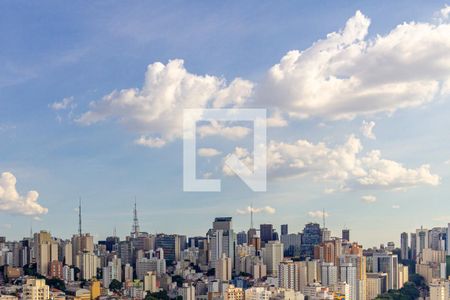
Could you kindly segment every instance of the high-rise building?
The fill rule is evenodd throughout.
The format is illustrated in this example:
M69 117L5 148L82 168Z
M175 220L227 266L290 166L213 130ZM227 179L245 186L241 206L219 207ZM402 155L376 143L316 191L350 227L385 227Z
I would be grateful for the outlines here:
M269 241L264 248L263 254L264 252L263 260L267 267L267 273L272 276L277 277L278 270L278 266L283 259L284 257L283 248L283 244L282 244L278 241Z
M242 245L247 243L247 233L244 231L240 231L242 232L238 232L236 236L237 236L237 243L238 245Z
M213 223L213 229L216 230L224 230L224 231L233 229L232 228L232 218L230 217L216 217Z
M54 260L50 262L49 266L49 270L48 274L50 278L54 278L63 279L63 266L62 262L55 260Z
M284 250L284 256L291 257L300 256L301 246L301 235L299 234L295 234L291 234L282 235L281 238L281 243L283 244Z
M234 264L236 238L235 240L235 234L232 228L232 217L221 217L215 219L213 223L213 228L208 231L207 236L210 242L210 266L214 268L217 261L224 253L232 262L232 267Z
M314 258L324 262L332 263L336 265L338 264L338 258L340 254L341 256L341 251L342 247L340 238L334 238L336 239L332 240L325 241L314 247Z
M136 262L136 273L137 279L142 280L143 280L144 276L150 271L157 275L157 276L161 276L162 274L166 273L166 260L155 257L151 257L153 258L139 258Z
M373 255L373 272L378 273L388 273L388 289L398 289L399 284L398 277L398 256L391 253L375 252Z
M342 232L342 239L348 241L350 241L350 230L348 229L343 229Z
M172 261L181 259L180 258L181 249L180 244L180 239L178 235L174 234L170 235L163 234L159 234L156 236L155 247L158 248L162 248L164 252L165 258L168 260L172 260Z
M321 229L321 240L322 242L331 240L331 232L327 227L326 229L325 227Z
M411 259L416 260L417 258L417 238L415 233L410 233L411 252Z
M281 236L289 234L288 233L288 224L283 224L281 225L281 229L280 233L281 231Z
M338 268L333 263L327 262L325 262L321 264L321 275L322 285L325 286L329 286L336 285L338 281Z
M350 287L350 300L357 300L357 273L356 266L355 266L351 263L344 263L340 265L340 281L342 282L346 282Z
M446 250L447 248L447 255L450 256L450 223L448 223L447 230L447 237L446 241L447 243Z
M438 280L440 281L436 281L429 284L430 292L430 300L448 300L449 298L449 282L444 280Z
M90 280L97 275L97 269L99 266L99 261L98 257L94 254L90 252L86 251L83 252L83 253L79 255L80 265L80 271L81 279L86 280Z
M408 238L408 234L405 232L404 231L401 235L400 241L401 251L401 258L402 260L406 260L409 259L409 255Z
M108 288L112 280L118 280L120 283L122 280L122 268L121 259L114 255L114 256L111 261L109 261L107 266L103 268L103 286Z
M247 238L248 244L251 244L252 243L254 238L257 237L258 237L257 234L257 230L254 228L250 228L247 232Z
M308 257L313 257L314 253L314 247L319 244L320 244L322 235L321 232L320 225L316 223L309 223L305 225L303 232L302 239L301 252L301 256L305 258Z
M23 294L22 299L27 300L46 300L50 299L49 286L45 284L45 279L42 279L28 278L23 286Z
M387 282L388 278L388 274L384 273L367 273L366 286L366 299L368 300L372 300L376 298L381 294L385 293L388 289L387 285L389 284Z
M221 281L230 281L232 277L232 261L231 259L227 257L225 253L222 253L222 256L217 260L215 272L216 278L217 279Z
M80 267L79 263L80 263L76 258L81 255L84 252L94 253L94 246L93 237L88 233L84 233L86 234L77 235L73 235L71 242L72 246L72 262L78 267Z
M416 256L417 256L421 253L423 249L429 248L429 236L428 234L429 230L422 227L421 228L416 230L416 248L417 246L416 252Z
M181 299L186 300L196 300L195 288L196 287L191 284L185 283L183 283L183 285L179 290L179 296L181 296Z
M278 268L278 286L282 288L289 289L293 289L295 288L296 280L296 270L295 265L293 261L283 261L279 263Z
M125 282L132 282L134 278L133 275L133 267L129 264L125 264L124 268L123 269L123 278Z
M261 242L263 246L268 242L273 240L273 225L271 224L260 224L260 234Z
M144 277L144 291L148 291L152 293L157 292L156 274L153 272L150 271L146 273Z

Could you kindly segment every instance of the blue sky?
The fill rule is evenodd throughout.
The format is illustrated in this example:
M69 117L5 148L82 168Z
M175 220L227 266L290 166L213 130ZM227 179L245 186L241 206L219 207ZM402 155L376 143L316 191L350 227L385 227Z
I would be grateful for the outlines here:
M20 200L0 196L0 233L16 240L29 233L31 223L34 229L48 229L55 235L67 237L77 230L77 203L80 195L84 206L84 229L101 238L113 232L114 225L122 237L131 230L132 204L137 196L142 230L204 235L215 215L233 215L236 230L248 229L249 215L242 212L252 201L255 208L262 208L255 214L255 222L289 223L291 232L300 232L307 221L321 221L315 212L325 207L329 215L326 222L336 236L345 225L352 230L352 237L367 247L392 240L397 242L402 231L410 231L423 224L426 227L444 225L450 220L449 190L447 160L450 159L447 83L450 83L450 72L444 70L450 60L445 51L449 42L441 37L450 32L445 17L438 12L445 7L446 1L137 2L82 3L9 1L0 3L0 173L9 172L16 177ZM145 74L148 65L160 62L168 69L169 60L184 59L184 66L174 66L174 72L186 72L202 89L207 83L204 74L213 76L218 91L227 88L236 77L254 86L245 107L267 107L272 115L277 110L289 125L268 128L268 139L278 143L273 146L281 155L290 155L285 146L301 139L317 147L322 142L328 151L324 156L310 158L309 169L294 177L269 175L268 193L253 193L238 178L225 176L220 172L220 157L200 158L199 172L212 172L215 178L223 178L222 193L185 193L182 186L182 139L166 131L172 124L161 115L159 120L138 123L133 115L141 108L139 105L123 110L101 99L113 91L146 86ZM406 175L395 175L387 185L355 183L377 175L357 175L357 166L353 166L342 177L323 180L331 167L333 173L341 167L330 166L331 156L344 160L338 147L348 142L352 134L364 147L356 164L361 164L368 173L380 167L367 161L366 153L380 149L382 159L401 164ZM370 47L374 44L372 52L365 50L355 56L340 49L328 62L313 61L321 58L317 46L319 40L327 41L327 34L344 30L349 19L354 20L356 31L370 19L367 36L354 38L345 46ZM317 99L306 97L309 95L308 73L300 69L309 64L330 67L345 89L334 94L325 88L316 90ZM282 70L285 80L278 80L267 73L291 50L306 51L297 61L298 73ZM22 201L30 189L40 193L37 202L49 212L37 215L34 210L25 216L16 209L7 207L13 200ZM400 23L429 24L431 29L413 25L403 34L418 38L390 48L390 33ZM218 149L224 154L232 151L236 140L229 141L219 136L202 140L203 146ZM361 97L366 91L373 91L372 82L383 81L390 88L383 97ZM140 137L165 139L165 145L158 148L139 145L134 141ZM367 138L360 130L363 121L373 122L375 139ZM341 59L354 64L340 69L331 63ZM290 174L289 163L275 170L274 174ZM392 88L394 83L421 83L420 86L406 84L406 90ZM321 107L311 103L328 97L332 100ZM83 118L89 111L101 116L102 120ZM355 77L361 81L358 88L344 80ZM289 115L290 112L308 113L307 117L297 118ZM376 201L368 204L361 197L374 196ZM421 64L419 54L424 55L429 64ZM249 136L239 141L241 146L251 141ZM388 37L377 44L377 36ZM429 172L419 167L430 164ZM294 155L288 158L293 162L300 158ZM155 87L148 83L150 96ZM392 90L402 91L392 97ZM168 124L161 129L154 124ZM93 100L98 107L88 106ZM355 34L349 26L347 34ZM420 39L432 35L433 40Z

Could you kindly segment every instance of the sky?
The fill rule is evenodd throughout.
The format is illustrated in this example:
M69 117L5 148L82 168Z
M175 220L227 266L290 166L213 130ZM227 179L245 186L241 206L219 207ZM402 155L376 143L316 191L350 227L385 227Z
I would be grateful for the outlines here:
M351 238L369 247L392 241L398 243L401 231L411 232L422 225L427 228L446 225L450 220L450 169L449 113L450 106L450 8L445 1L410 1L245 1L191 1L79 2L45 1L38 2L4 1L0 3L0 232L9 239L19 239L29 235L30 230L50 230L54 236L68 238L78 230L77 208L80 197L83 205L83 230L100 239L112 234L115 227L122 238L131 231L133 202L137 200L141 230L153 233L159 232L204 236L215 216L232 216L236 231L247 230L250 224L249 205L253 206L255 223L289 224L289 232L300 232L306 222L322 222L322 209L326 210L326 225L336 237L344 227L351 229ZM253 127L247 122L205 122L197 124L197 177L222 179L221 192L183 192L183 111L190 108L267 108L267 192L255 192L224 166L224 160L233 153L251 168L252 160Z

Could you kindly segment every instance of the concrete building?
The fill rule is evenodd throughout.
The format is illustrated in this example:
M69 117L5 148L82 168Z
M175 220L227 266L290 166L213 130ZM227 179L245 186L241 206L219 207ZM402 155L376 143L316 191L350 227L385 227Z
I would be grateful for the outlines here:
M45 279L42 279L28 278L26 282L23 286L23 297L21 297L25 300L46 300L50 299L49 286L45 284Z
M264 253L263 259L264 263L267 267L267 271L268 275L273 275L271 276L277 277L278 275L278 266L280 263L284 258L283 244L278 241L269 241L264 248L263 254Z

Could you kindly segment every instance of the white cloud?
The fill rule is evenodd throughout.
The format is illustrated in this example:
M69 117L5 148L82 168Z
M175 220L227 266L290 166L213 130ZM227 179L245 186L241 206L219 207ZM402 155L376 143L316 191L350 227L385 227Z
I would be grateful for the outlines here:
M49 105L50 108L56 112L56 117L57 121L61 123L63 121L64 117L61 115L62 111L68 111L67 116L68 120L72 120L73 116L74 109L78 106L74 102L74 98L72 97L65 97L59 102L55 102Z
M297 50L290 51L275 65L268 71L265 81L260 85L256 93L258 100L289 113L292 117L306 118L316 116L331 120L351 119L359 115L372 115L378 113L392 113L399 109L421 106L433 100L440 92L442 84L450 80L450 24L406 23L399 25L386 35L378 35L373 39L367 39L370 20L359 11L349 19L341 31L328 34L325 39L316 41L310 48L301 51Z
M374 150L367 153L362 153L363 148L360 140L352 134L344 144L331 147L322 142L315 144L305 140L299 140L292 143L288 143L271 141L268 146L268 178L283 178L310 175L317 181L331 181L338 184L341 190L346 190L350 188L369 189L379 188L392 190L397 189L405 189L421 185L437 186L440 182L440 176L431 173L430 166L425 164L415 168L407 168L395 161L382 158L380 151ZM248 150L237 146L233 153L249 168L253 165L252 157ZM227 175L234 175L225 165L222 171Z
M77 104L73 103L74 98L72 97L65 97L59 102L55 102L49 105L50 108L56 111L57 111L76 108L75 107L76 105Z
M375 122L372 121L368 122L364 120L360 129L360 130L363 135L364 136L369 139L375 140L376 138L375 134L373 133L373 129L375 125Z
M7 229L11 229L12 228L12 224L8 223L4 223L6 224L2 224L1 227Z
M288 126L288 123L283 117L279 111L276 111L273 115L267 118L267 127L284 127Z
M308 212L308 216L312 217L313 218L318 218L329 217L329 214L326 212L320 211L322 210L315 210L317 211L312 211Z
M197 150L199 156L204 157L213 157L221 154L221 152L216 149L212 148L199 148L198 151Z
M141 136L139 139L135 140L135 144L148 147L151 148L160 148L166 145L166 141L160 138L156 138Z
M364 195L366 196L362 196L361 199L363 202L368 203L373 203L377 201L377 198L375 196L371 195Z
M207 125L198 126L197 131L200 137L203 138L211 136L221 136L228 139L232 140L236 140L241 139L249 135L251 129L247 127L239 126L224 126L223 124L216 121L212 121Z
M183 60L176 59L170 61L165 65L159 62L148 65L142 89L132 88L112 92L101 99L90 104L90 110L81 115L77 120L80 124L89 125L109 119L113 119L145 137L141 144L146 145L152 145L154 140L169 142L182 136L183 110L191 108L224 107L236 107L242 105L252 92L253 83L239 78L234 79L228 86L223 79L213 76L206 75L202 76L190 73L185 69ZM150 143L145 143L145 140L150 140ZM161 146L161 141L156 144Z
M25 215L37 215L46 214L48 211L48 209L40 205L37 201L39 194L35 191L29 191L25 196L21 196L16 189L16 178L13 174L8 172L3 172L0 177L0 211L16 214Z
M450 14L450 6L446 4L439 12L439 16L441 21L443 21L449 18Z
M395 209L399 209L400 207L400 205L395 204L391 206L393 207L391 208Z
M253 213L261 213L274 214L276 211L276 209L270 206L268 206L260 207L260 208L248 206L244 209L237 209L236 211L237 213L242 215L246 214L250 214L253 210Z

